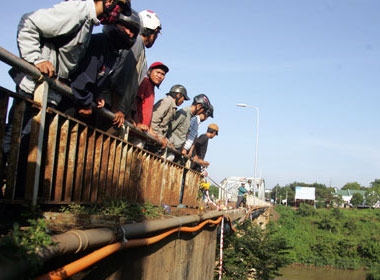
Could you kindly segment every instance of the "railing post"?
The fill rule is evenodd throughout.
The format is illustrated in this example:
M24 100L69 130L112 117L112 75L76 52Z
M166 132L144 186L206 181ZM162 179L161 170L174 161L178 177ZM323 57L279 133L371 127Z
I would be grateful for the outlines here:
M44 135L45 127L46 113L48 94L49 87L48 82L44 81L37 86L34 95L34 101L41 103L41 109L39 113L34 117L34 121L32 123L32 132L34 126L36 133L36 137L31 137L30 141L30 151L28 156L28 169L27 173L31 174L34 173L30 178L34 178L33 183L32 190L32 205L35 206L37 205L41 168L42 151L44 142ZM34 167L30 170L29 168Z

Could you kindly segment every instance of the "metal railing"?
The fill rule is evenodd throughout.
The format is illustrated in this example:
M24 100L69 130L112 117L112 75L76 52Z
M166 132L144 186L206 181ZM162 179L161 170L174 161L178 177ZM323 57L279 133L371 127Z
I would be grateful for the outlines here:
M45 77L33 66L0 47L0 60L38 80L38 86L33 96L33 100L20 97L10 90L0 87L0 140L2 144L6 131L9 97L14 97L14 116L12 130L7 132L11 134L11 147L6 159L4 154L0 153L1 170L4 176L2 201L14 203L29 202L35 204L99 203L107 199L122 199L135 202L148 202L158 205L164 204L173 205L180 203L191 206L197 206L197 196L201 174L190 169L183 165L167 161L165 157L134 146L128 141L130 132L148 142L159 145L159 141L150 135L137 130L127 123L118 137L90 126L53 108L47 107L47 91L49 86L64 95L71 96L71 89L58 81ZM22 130L26 105L31 105L34 111L30 134L26 140ZM99 113L105 118L113 119L113 113L103 108Z

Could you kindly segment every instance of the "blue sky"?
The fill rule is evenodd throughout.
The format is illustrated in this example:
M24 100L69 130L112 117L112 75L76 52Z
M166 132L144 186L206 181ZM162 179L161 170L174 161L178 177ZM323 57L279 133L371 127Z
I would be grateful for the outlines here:
M171 68L156 95L156 99L162 98L173 84L184 84L191 98L200 93L207 94L215 108L215 117L201 125L199 133L204 133L209 123L214 122L220 126L220 135L210 141L206 158L211 164L208 170L210 177L217 182L228 176L253 176L256 134L256 109L236 107L236 103L244 103L260 108L257 174L265 179L267 188L271 188L277 184L283 186L295 181L309 183L316 182L339 188L349 182L357 182L366 187L380 175L380 112L379 108L380 78L380 0L301 0L177 1L172 0L158 1L133 0L132 5L135 10L151 9L159 15L163 26L162 34L147 53L148 63L161 60ZM17 54L15 39L18 21L23 13L40 8L47 8L58 2L54 0L10 1L3 7L0 22L1 46ZM8 66L0 62L0 84L11 90L14 86L7 73Z

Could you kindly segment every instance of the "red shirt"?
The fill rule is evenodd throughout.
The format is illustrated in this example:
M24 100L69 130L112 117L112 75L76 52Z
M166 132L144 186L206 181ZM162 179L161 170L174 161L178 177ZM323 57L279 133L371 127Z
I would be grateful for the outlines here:
M154 88L155 86L148 77L145 77L141 83L139 87L138 92L136 98L136 114L135 121L142 124L147 125L149 128L151 123L152 118L153 108L155 95Z

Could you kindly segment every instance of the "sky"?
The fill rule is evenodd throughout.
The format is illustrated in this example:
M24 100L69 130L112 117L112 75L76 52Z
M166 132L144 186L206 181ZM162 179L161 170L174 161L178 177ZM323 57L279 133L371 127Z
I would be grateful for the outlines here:
M232 176L253 177L256 169L256 177L264 178L268 189L278 184L282 186L295 182L316 183L339 188L350 182L356 182L366 187L380 176L380 19L380 0L249 0L227 1L223 0L191 1L166 0L162 1L132 0L132 7L138 11L149 9L155 11L160 17L163 29L154 46L147 50L148 65L157 60L169 65L170 70L160 88L156 90L156 100L163 98L173 84L181 84L185 86L190 97L203 93L209 97L215 109L213 118L202 123L198 133L205 133L208 124L217 123L220 129L218 136L210 140L206 157L210 164L208 171L210 178L217 182ZM17 25L23 13L52 6L60 0L9 1L3 6L0 21L0 46L17 55L16 37ZM14 90L14 85L8 75L9 66L0 61L0 86ZM237 107L238 102L252 107ZM181 106L190 106L190 101ZM99 27L94 32L102 32Z

